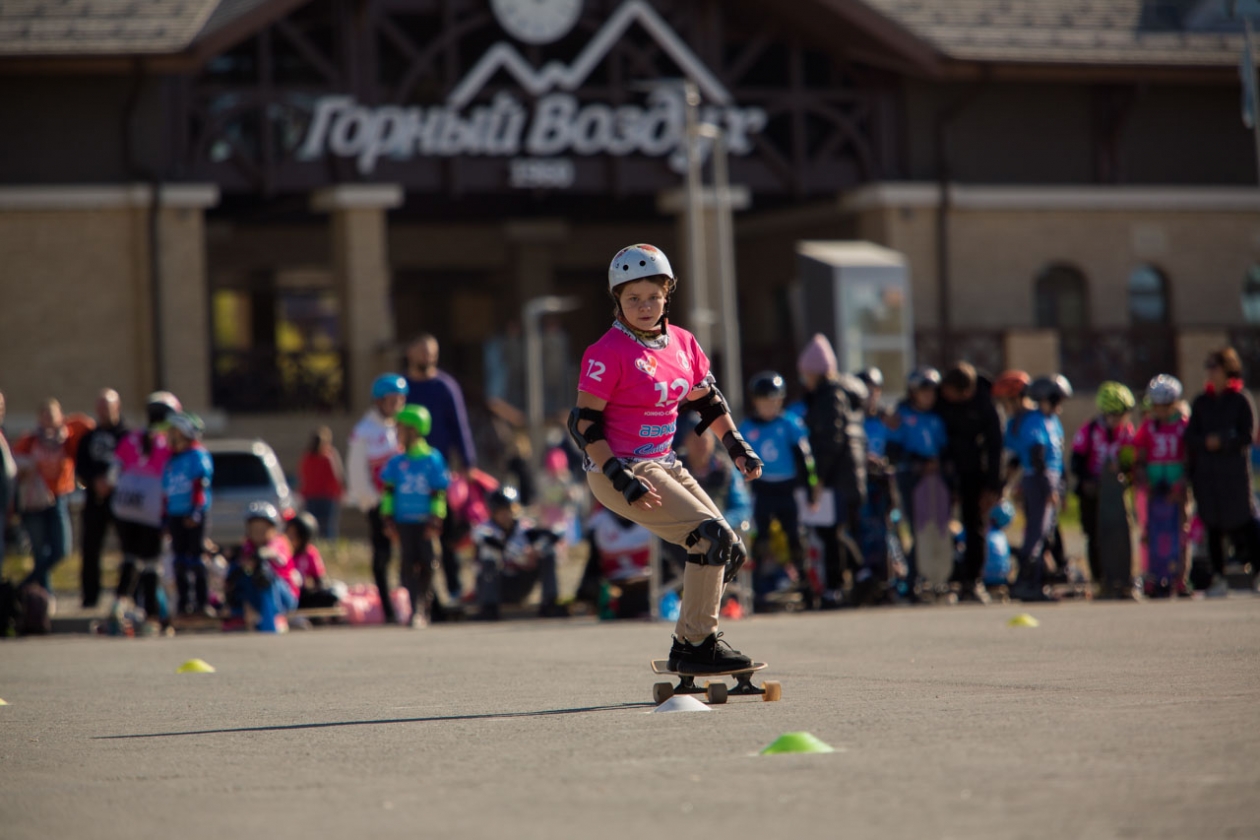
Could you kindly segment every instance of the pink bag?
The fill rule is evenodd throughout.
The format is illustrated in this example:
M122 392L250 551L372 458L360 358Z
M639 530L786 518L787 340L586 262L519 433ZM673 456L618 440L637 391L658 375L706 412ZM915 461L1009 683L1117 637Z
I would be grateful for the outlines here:
M384 624L384 615L378 591L373 584L357 584L350 587L347 596L340 602L346 611L346 622L351 625ZM397 586L390 595L396 615L402 623L407 623L411 616L410 599L407 590Z

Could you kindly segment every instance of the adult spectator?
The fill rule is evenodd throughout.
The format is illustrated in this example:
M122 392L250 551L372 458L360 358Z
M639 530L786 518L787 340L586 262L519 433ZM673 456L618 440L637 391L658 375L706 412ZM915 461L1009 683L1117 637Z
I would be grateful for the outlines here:
M960 599L988 603L988 597L981 580L986 550L989 512L1000 499L1003 487L1002 472L1003 431L999 414L993 400L991 383L966 362L959 362L944 373L937 410L945 426L948 443L943 458L946 474L952 477L959 500L962 525L967 536L961 576Z
M866 448L863 407L868 392L857 377L840 378L833 348L824 335L815 334L798 358L798 372L805 388L803 421L808 432L810 448L814 455L818 480L816 503L825 498L828 490L833 508L822 516L835 524L816 526L816 532L823 545L827 592L823 598L823 607L839 606L843 568L860 566L860 552L853 541L858 531L859 513L866 496Z
M462 390L456 380L438 367L439 345L435 337L426 333L413 340L406 351L407 368L408 404L420 405L427 409L431 418L431 431L426 441L446 459L452 474L466 478L468 470L476 466L475 449ZM454 547L457 536L456 506L450 505L444 520L441 536L443 570L449 596L456 602L462 597L459 563Z
M111 474L117 446L126 433L122 420L120 397L112 388L100 391L96 404L96 427L84 435L78 446L75 458L75 471L78 481L85 489L81 532L82 552L81 584L83 608L90 609L97 605L101 587L101 554L107 529L112 520L111 503L114 488Z
M318 524L318 535L324 539L335 539L339 532L339 511L340 501L345 491L344 480L344 466L340 455L334 446L332 431L328 426L322 426L315 430L307 450L302 456L299 467L299 490L305 501L305 509L312 514Z
M1243 386L1241 363L1235 349L1227 347L1209 355L1206 364L1208 382L1203 393L1194 400L1185 437L1190 477L1199 515L1207 529L1208 548L1214 576L1207 594L1214 596L1225 595L1228 587L1224 575L1224 541L1227 536L1236 550L1245 550L1253 566L1260 565L1260 538L1254 517L1249 452L1256 433L1254 404Z
M47 399L40 405L37 429L19 439L12 449L18 469L18 504L23 524L31 543L35 566L21 585L37 583L51 594L50 570L69 552L71 536L67 498L75 489L74 457L80 440L92 427L92 421L82 414L68 419L63 415L60 403L55 399Z
M3 429L6 411L4 395L0 392L0 564L2 564L6 549L6 536L12 513L14 492L17 469L9 444Z

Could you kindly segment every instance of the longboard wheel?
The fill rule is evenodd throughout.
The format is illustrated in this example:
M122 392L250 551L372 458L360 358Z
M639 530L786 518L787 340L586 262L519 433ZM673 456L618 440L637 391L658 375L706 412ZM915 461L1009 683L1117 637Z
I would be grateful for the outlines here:
M762 685L764 692L762 701L769 702L779 701L782 696L782 689L780 681L764 681Z
M668 700L673 696L674 690L673 685L668 682L659 682L653 685L653 700L658 705Z
M723 682L709 682L706 687L706 696L710 704L725 704L728 696L728 686Z

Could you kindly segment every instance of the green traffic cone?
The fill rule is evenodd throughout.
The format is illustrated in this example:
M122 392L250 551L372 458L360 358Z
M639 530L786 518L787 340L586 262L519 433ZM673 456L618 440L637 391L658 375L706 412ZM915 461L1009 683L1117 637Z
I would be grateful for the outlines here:
M177 668L177 673L214 673L216 669L201 659L190 659Z
M835 752L834 748L807 732L791 732L781 736L761 751L760 755L767 755L801 753L830 753Z

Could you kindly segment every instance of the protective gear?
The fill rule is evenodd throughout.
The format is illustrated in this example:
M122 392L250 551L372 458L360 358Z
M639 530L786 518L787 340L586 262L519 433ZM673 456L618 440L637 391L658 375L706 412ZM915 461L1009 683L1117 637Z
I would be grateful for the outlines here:
M1029 375L1021 370L1008 370L999 375L992 388L993 395L998 398L1014 398L1022 396L1026 391L1031 381Z
M785 398L787 389L784 378L775 371L764 371L753 376L749 381L748 390L751 397L756 398Z
M167 421L170 428L178 431L186 438L190 440L200 440L204 432L204 423L196 414L189 412L181 412L170 415Z
M150 394L146 401L146 414L149 426L155 426L166 422L172 414L182 411L182 406L179 400L170 391L158 391Z
M405 378L395 373L387 373L378 376L374 381L371 390L371 399L378 400L395 394L408 395L408 386Z
M729 431L723 436L722 441L733 463L737 463L736 458L745 457L745 464L744 471L750 471L764 466L763 462L756 454L752 447L738 431Z
M614 257L610 264L608 275L608 287L610 292L622 284L651 277L666 276L672 281L676 279L668 259L664 253L654 246L647 244L637 244L622 249Z
M1000 503L996 505L991 509L989 517L991 524L999 528L1006 528L1014 518L1014 508L1009 500L1003 499Z
M423 406L415 404L407 404L394 418L399 425L409 427L422 437L427 437L431 430L431 416L428 410Z
M727 564L724 574L724 583L729 583L733 580L748 557L748 552L742 541L737 541L733 547L731 553L731 559Z
M602 466L602 471L611 481L615 490L621 492L628 504L633 504L649 492L646 484L627 470L616 457L612 457Z
M913 391L925 388L932 388L939 387L941 383L941 376L938 370L932 367L928 366L914 369L907 378L907 384L908 390Z
M884 386L884 377L881 370L876 367L871 367L859 372L857 376L869 389L876 388L882 389Z
M515 487L503 485L490 494L486 500L487 507L491 513L506 509L519 510L520 504L519 494Z
M679 414L691 411L699 413L700 420L694 429L697 436L703 435L712 423L723 416L730 414L729 405L715 383L709 380L709 389L706 395L692 401L683 402L679 407Z
M601 410L575 407L570 411L567 426L570 435L579 449L584 451L587 447L596 442L604 439L603 414ZM578 422L585 419L591 423L585 432L578 432Z
M296 529L301 540L309 543L312 538L318 533L319 525L314 515L307 511L303 511L295 516L289 523Z
M1057 404L1071 397L1073 392L1070 384L1066 378L1060 374L1039 377L1031 382L1028 388L1028 396L1034 401L1039 403L1045 401Z
M1170 375L1160 374L1152 379L1148 386L1147 396L1151 404L1156 406L1167 405L1173 405L1181 399L1183 392L1183 387L1178 379Z
M246 522L258 519L267 521L278 528L282 521L281 516L275 505L269 502L261 500L251 501L247 507L244 518Z
M1108 381L1101 384L1096 396L1096 403L1099 410L1104 414L1121 414L1132 410L1137 402L1129 388L1121 383L1113 381Z
M686 561L702 565L727 566L732 562L732 553L735 545L742 545L738 537L725 520L720 517L703 521L686 537L685 542L688 548L695 546L702 539L709 540L709 546L704 554L688 553Z

